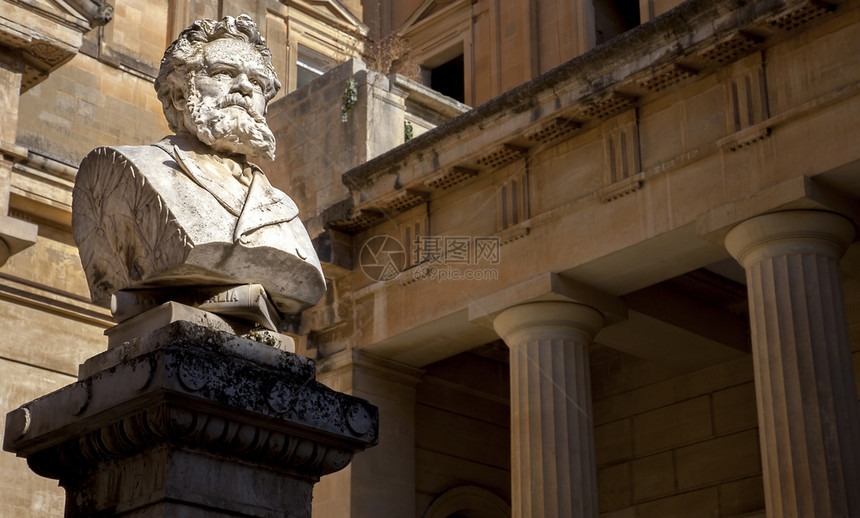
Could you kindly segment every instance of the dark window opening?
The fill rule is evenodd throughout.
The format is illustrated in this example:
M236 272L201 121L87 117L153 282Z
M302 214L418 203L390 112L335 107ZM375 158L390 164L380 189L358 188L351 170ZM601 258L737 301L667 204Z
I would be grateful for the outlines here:
M613 38L618 35L639 25L640 19L639 0L594 0L595 23L596 33L596 42L598 45Z
M460 54L452 59L434 68L430 69L430 87L440 93L463 103L465 102L465 85L464 62L464 55Z

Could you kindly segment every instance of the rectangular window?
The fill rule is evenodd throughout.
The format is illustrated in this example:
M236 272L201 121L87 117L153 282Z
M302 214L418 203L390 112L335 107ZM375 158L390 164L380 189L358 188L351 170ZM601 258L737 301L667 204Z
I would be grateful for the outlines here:
M299 88L307 84L316 78L322 75L337 64L334 60L322 54L300 44L299 43L297 58L297 76L296 87Z
M639 25L640 21L639 0L594 0L595 25L596 33L596 44L600 44L613 38L618 35Z
M421 82L436 91L465 104L465 60L462 45L458 45L425 61L421 66Z
M466 102L465 101L464 55L460 54L452 59L430 70L430 87L435 90L462 103Z

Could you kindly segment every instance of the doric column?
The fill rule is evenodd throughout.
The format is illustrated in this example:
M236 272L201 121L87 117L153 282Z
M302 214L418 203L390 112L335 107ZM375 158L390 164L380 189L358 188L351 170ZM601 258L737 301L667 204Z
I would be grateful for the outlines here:
M727 235L725 244L728 250L746 270L765 491L768 517L843 517L860 516L860 420L838 261L854 237L854 227L849 220L833 213L818 211L788 211L762 215L741 223Z
M533 302L511 307L501 312L494 320L494 327L510 348L511 392L512 507L513 518L572 517L598 517L598 508L588 347L593 337L603 324L603 317L600 312L586 305L571 302Z

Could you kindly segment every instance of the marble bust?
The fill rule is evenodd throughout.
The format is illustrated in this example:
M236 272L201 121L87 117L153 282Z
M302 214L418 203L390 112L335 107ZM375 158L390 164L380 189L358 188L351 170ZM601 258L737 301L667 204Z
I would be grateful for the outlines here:
M315 304L325 291L325 282L318 259L292 199L271 185L262 169L248 159L274 159L275 139L265 120L267 104L281 87L272 66L271 55L253 20L244 15L215 21L206 19L193 22L166 51L154 86L173 134L152 145L95 148L82 160L73 194L73 232L94 302L106 304L116 292L133 293L139 290L178 294L191 288L258 284L280 313L293 314Z

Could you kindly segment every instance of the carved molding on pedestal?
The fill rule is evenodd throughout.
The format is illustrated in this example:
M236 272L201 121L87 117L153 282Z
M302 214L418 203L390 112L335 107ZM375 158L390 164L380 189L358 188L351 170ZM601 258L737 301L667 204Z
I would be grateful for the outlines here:
M257 423L253 424L237 419L225 418L218 414L162 402L138 413L125 416L78 439L72 440L41 451L28 458L28 464L37 474L49 478L63 480L87 474L103 463L119 458L136 455L161 444L175 444L241 458L245 461L261 462L280 469L301 471L313 479L344 468L352 459L354 451L327 444ZM14 411L22 415L11 417L18 422L27 422L30 418L28 408L22 408Z
M345 468L355 453L378 442L378 409L364 400L336 392L315 381L314 361L252 341L185 322L177 322L89 359L80 367L79 381L8 413L3 448L27 459L31 469L43 476L59 480L76 506L68 516L88 516L94 512L111 512L118 502L129 505L128 491L148 506L194 505L194 491L229 500L224 509L277 505L234 488L228 498L209 485L230 476L272 484L299 484L302 489L295 489L302 510L311 486L320 476ZM163 495L166 473L188 478L195 489L180 489L180 497ZM182 504L172 502L190 495Z

